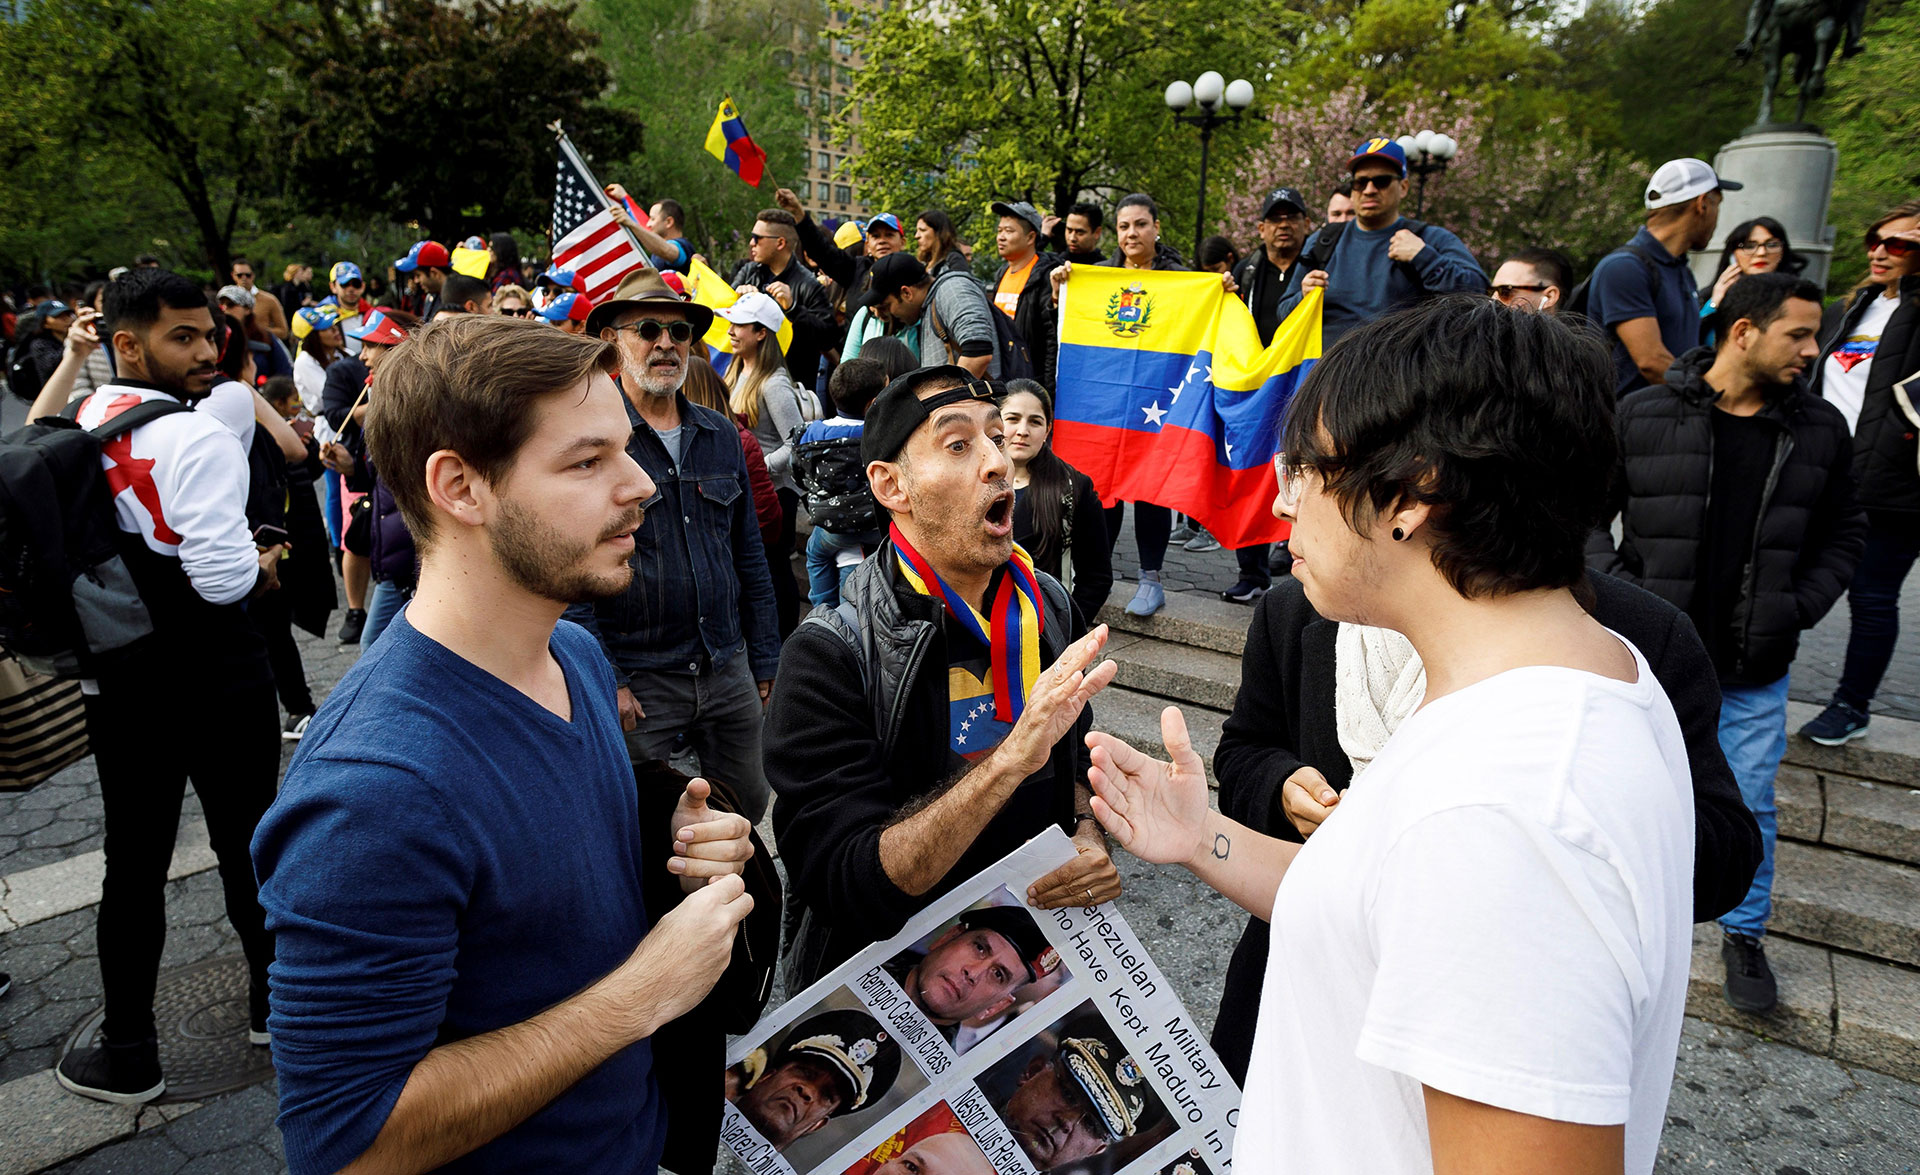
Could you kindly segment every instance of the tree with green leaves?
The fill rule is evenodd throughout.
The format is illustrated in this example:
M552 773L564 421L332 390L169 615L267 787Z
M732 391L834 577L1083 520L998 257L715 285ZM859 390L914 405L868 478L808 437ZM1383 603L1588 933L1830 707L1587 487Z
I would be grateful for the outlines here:
M311 212L342 216L375 215L418 226L428 236L450 243L476 233L515 229L537 233L548 225L554 188L555 140L547 125L559 120L583 153L618 158L639 148L641 120L603 101L611 77L592 33L572 21L573 5L514 0L473 0L455 5L426 0L293 0L273 24L269 41L288 56L305 89L300 101L279 114L289 196Z
M1282 0L1061 0L1046 4L1010 4L992 0L952 0L938 5L897 5L868 15L857 40L866 62L855 81L851 111L837 118L838 133L860 145L849 166L864 201L910 214L927 205L943 205L959 224L982 219L994 200L1028 200L1044 210L1062 213L1088 191L1112 200L1131 191L1148 191L1161 202L1165 226L1191 223L1197 199L1199 135L1174 123L1162 99L1168 83L1212 69L1270 87L1274 57L1292 42L1302 19ZM1256 124L1250 120L1217 131L1212 148L1217 159L1228 159L1257 137Z
M797 57L818 56L814 34L820 15L819 6L799 0L713 0L697 5L678 0L588 0L575 21L596 35L611 71L610 105L646 122L645 149L622 157L607 156L593 164L602 182L623 184L643 207L663 197L677 199L689 213L684 235L709 254L736 251L759 210L774 206L773 192L804 168L805 122L787 77ZM769 155L764 177L757 188L746 185L705 149L705 140L722 97L731 94L753 139Z
M31 6L22 20L0 23L0 69L18 83L0 113L0 149L8 160L8 187L15 198L38 197L25 217L38 225L8 247L46 252L37 260L70 266L80 257L57 255L76 248L87 260L126 260L100 238L116 229L190 241L179 256L225 274L242 209L263 197L273 166L266 123L288 84L277 53L262 41L260 7L245 0L65 0ZM116 248L130 252L143 247L125 239Z
M1837 234L1829 287L1838 294L1866 276L1867 259L1860 245L1862 229L1898 203L1920 197L1920 154L1913 145L1920 140L1920 53L1920 3L1909 0L1876 16L1869 22L1862 51L1855 58L1837 63L1830 74L1828 93L1818 109L1818 116L1839 149L1839 168L1830 220Z

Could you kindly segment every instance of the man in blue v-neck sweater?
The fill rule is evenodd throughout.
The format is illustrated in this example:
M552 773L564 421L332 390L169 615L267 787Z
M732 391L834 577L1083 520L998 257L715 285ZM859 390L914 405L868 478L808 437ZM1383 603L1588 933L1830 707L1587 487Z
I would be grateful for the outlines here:
M736 927L751 905L738 874L750 852L745 819L705 808L706 784L692 783L674 816L674 860L690 896L650 929L642 900L637 797L605 659L587 632L557 621L566 604L622 590L650 482L624 451L630 430L622 398L609 377L613 347L520 319L459 316L417 332L383 363L367 426L374 456L421 550L417 596L338 686L316 716L252 848L268 923L278 942L269 1018L288 1166L295 1171L654 1172L666 1129L647 1036L700 1001L727 965Z

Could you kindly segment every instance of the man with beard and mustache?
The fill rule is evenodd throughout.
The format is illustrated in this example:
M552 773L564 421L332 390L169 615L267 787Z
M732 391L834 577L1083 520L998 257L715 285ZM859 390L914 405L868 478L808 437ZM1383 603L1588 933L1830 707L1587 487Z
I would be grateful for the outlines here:
M1052 824L1073 836L1080 855L1031 887L1027 898L1042 907L1093 905L1117 896L1121 885L1091 813L1084 735L1092 723L1087 701L1114 678L1112 662L1095 664L1108 636L1105 625L1082 637L1069 596L1012 541L1013 490L992 388L958 366L920 368L891 382L866 411L861 450L874 499L891 517L890 538L847 577L838 609L817 608L789 639L768 719L766 771L776 797L772 816L801 920L787 963L790 989L798 990L870 942L890 936L926 904Z
M765 558L738 429L722 415L689 402L680 389L687 376L691 339L702 337L714 318L711 309L679 298L654 270L639 270L625 278L609 300L594 308L587 321L587 336L615 344L632 436L626 449L656 487L657 498L635 537L632 580L622 592L569 614L598 637L617 678L621 723L634 762L668 758L678 743L692 748L705 774L733 786L756 823L766 810L768 791L761 755L763 710L777 668L780 646L771 575Z
M165 1091L152 1006L165 936L165 887L187 780L200 797L220 870L228 916L239 934L250 974L253 1043L266 1044L267 973L274 945L265 928L246 845L273 796L279 758L278 707L264 641L247 619L243 604L254 593L275 588L281 546L257 550L246 520L248 456L237 437L210 412L175 410L105 442L101 459L113 494L122 558L151 616L154 632L102 672L86 704L107 828L106 868L98 919L98 943L106 1009L101 1045L70 1052L58 1065L59 1084L88 1097L123 1104L148 1102ZM194 282L165 270L141 268L106 287L103 339L113 348L117 378L80 403L77 422L92 429L146 403L199 405L219 379L215 324L206 296Z
M691 781L671 817L676 853L666 864L689 895L651 927L642 899L642 829L610 673L592 636L559 620L567 605L624 591L637 529L655 486L626 453L631 427L611 373L616 349L520 318L462 315L425 327L385 357L366 426L372 456L407 522L422 560L415 599L345 676L310 724L281 791L255 837L253 858L276 947L271 1025L288 1164L294 1172L378 1169L655 1171L666 1127L648 1037L703 999L728 964L736 927L751 906L739 874L751 852L746 820L707 808L707 783Z

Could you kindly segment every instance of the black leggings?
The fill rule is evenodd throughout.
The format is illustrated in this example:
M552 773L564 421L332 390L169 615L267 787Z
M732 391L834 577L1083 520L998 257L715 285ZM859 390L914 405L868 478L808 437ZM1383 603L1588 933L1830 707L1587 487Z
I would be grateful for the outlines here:
M313 714L316 707L304 673L304 667L297 642L292 633L292 622L288 589L283 585L280 589L263 593L248 602L247 609L249 620L265 640L268 658L281 706L291 715Z
M188 779L200 798L223 885L227 915L239 935L252 978L252 1013L265 1014L273 943L265 925L248 848L255 828L276 794L281 744L274 693L265 685L243 691L184 690L161 674L146 674L137 679L101 680L101 693L86 699L87 718L104 802L106 869L96 927L106 1013L103 1036L113 1044L135 1043L154 1033L153 1001L166 932L165 889Z
M1141 571L1161 571L1172 530L1172 512L1170 508L1141 502L1134 502L1134 529ZM1126 502L1119 502L1105 509L1110 551L1117 540Z

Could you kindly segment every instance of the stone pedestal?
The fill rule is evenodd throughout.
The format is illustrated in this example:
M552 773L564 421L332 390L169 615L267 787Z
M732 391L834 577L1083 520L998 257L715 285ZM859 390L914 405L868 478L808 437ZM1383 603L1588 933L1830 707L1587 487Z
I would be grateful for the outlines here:
M1724 146L1713 163L1720 177L1743 183L1743 190L1725 192L1713 244L1708 251L1693 253L1689 262L1704 299L1717 278L1722 246L1729 231L1739 223L1756 216L1771 216L1783 224L1795 250L1809 261L1802 276L1824 287L1827 280L1835 232L1826 222L1837 165L1837 147L1813 127L1795 126L1754 129Z

